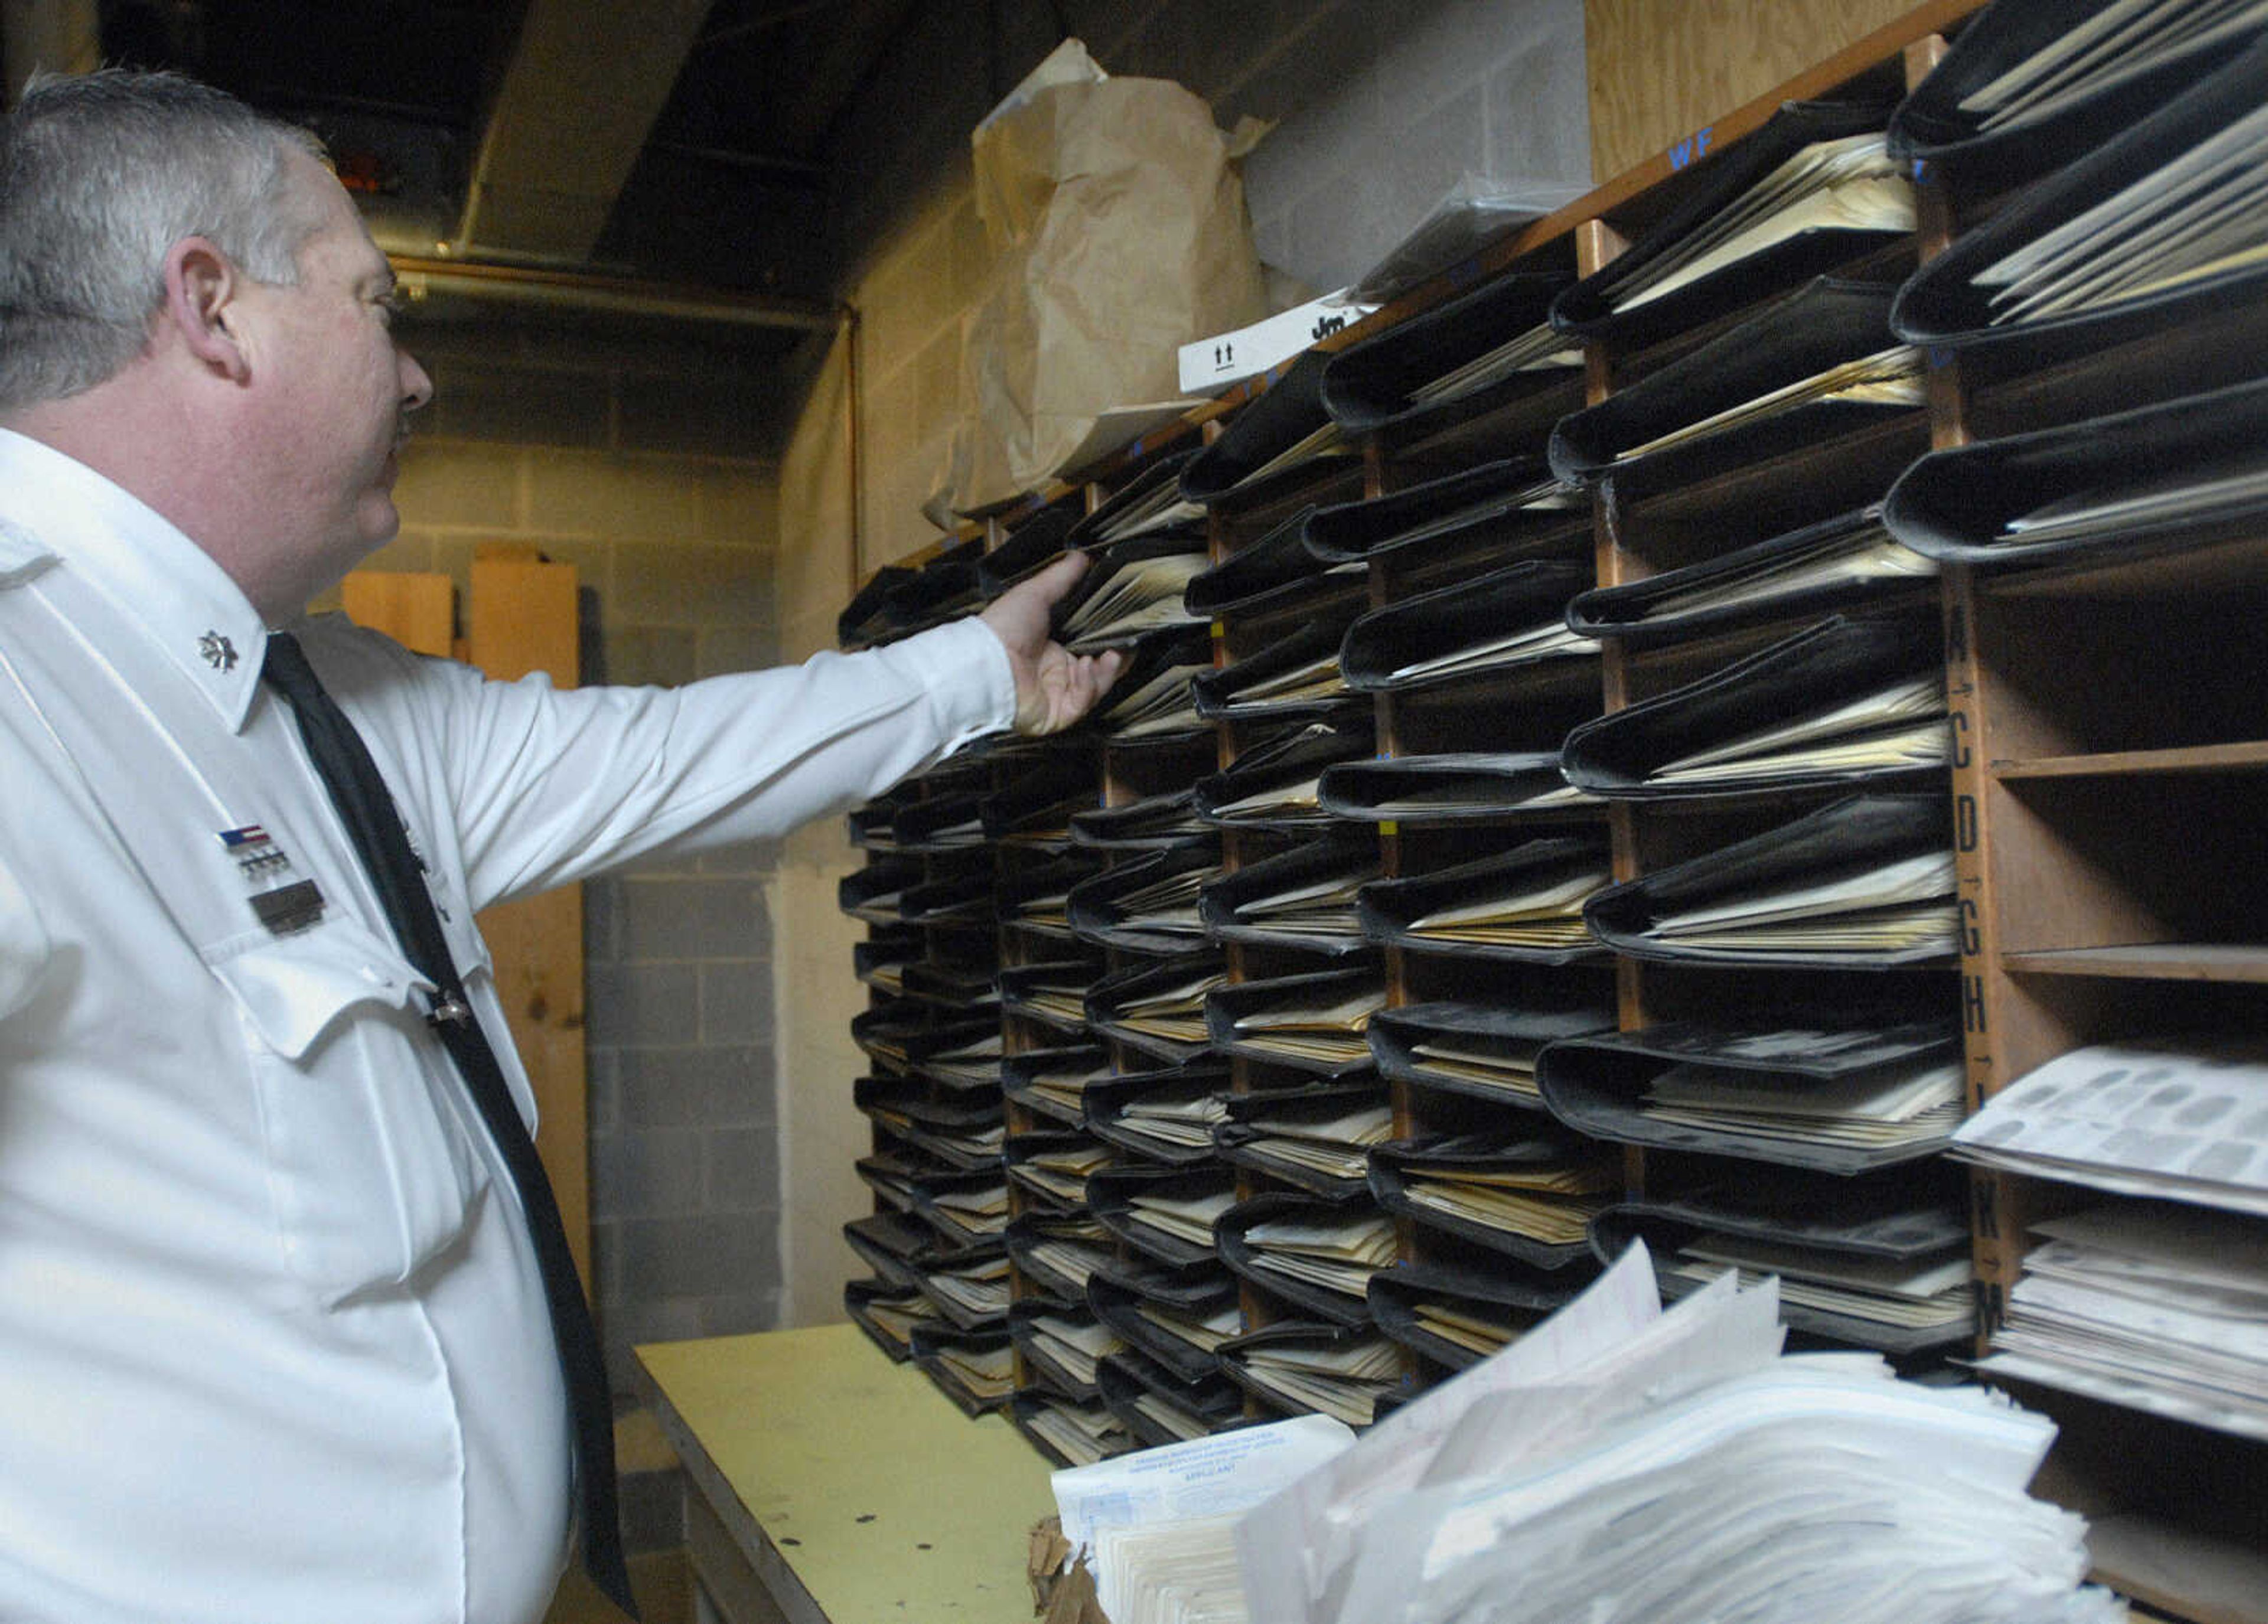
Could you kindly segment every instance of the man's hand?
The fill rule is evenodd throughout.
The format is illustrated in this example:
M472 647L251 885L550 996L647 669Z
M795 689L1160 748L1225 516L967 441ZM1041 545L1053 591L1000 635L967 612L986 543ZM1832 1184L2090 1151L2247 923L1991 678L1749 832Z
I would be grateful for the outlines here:
M1071 554L1008 590L982 612L981 618L999 638L1009 656L1016 687L1015 731L1024 735L1044 735L1062 731L1078 722L1118 677L1125 660L1122 652L1111 650L1098 656L1074 656L1049 637L1052 608L1083 576L1088 563L1084 555Z

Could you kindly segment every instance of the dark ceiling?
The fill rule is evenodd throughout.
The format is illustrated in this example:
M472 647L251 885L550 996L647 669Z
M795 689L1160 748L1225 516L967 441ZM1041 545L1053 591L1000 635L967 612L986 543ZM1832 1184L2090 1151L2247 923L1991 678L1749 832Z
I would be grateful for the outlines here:
M100 0L101 52L112 62L180 68L319 131L388 252L594 272L818 302L829 298L836 264L827 226L831 162L847 112L897 40L918 0L660 0L644 4L580 0ZM511 183L523 200L582 189L582 233L497 203Z

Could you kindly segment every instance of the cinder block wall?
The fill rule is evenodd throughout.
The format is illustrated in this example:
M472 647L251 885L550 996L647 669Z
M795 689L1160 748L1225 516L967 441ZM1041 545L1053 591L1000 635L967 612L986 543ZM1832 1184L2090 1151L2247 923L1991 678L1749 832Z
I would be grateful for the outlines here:
M419 417L397 493L404 529L367 567L451 573L464 594L475 547L490 541L529 542L580 571L585 681L670 684L777 662L777 466L755 449L777 445L781 385L776 364L741 359L712 332L632 341L475 325L409 327L408 342L437 378L437 400ZM781 1256L772 989L774 932L763 900L778 857L768 845L628 873L585 887L594 1264L600 1318L617 1392L629 1391L628 1349L637 1341L769 1328L777 1319Z

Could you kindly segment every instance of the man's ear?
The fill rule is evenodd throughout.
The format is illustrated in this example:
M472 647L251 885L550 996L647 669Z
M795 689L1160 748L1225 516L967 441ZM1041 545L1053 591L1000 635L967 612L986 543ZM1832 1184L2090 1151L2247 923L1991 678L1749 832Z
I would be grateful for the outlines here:
M189 353L216 374L239 385L248 378L251 363L236 327L236 299L246 283L227 256L206 238L190 237L173 244L165 261L165 300L159 320L172 329Z

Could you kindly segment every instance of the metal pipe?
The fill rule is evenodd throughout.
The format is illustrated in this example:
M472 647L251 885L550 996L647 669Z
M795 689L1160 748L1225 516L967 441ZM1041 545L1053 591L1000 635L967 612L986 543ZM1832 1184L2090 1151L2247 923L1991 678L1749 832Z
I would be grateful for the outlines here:
M832 331L841 319L839 311L817 302L724 290L542 268L390 254L401 291L413 301L440 294L590 312L814 332Z

